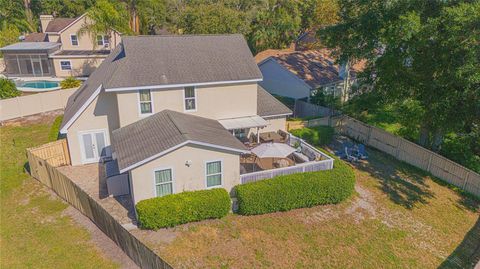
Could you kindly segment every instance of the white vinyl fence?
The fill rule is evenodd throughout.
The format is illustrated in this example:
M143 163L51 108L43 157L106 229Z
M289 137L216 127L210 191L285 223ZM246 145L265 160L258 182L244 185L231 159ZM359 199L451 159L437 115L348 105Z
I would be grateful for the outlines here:
M77 88L72 88L74 89L60 90L29 95L0 100L0 122L3 121L12 119L36 114L65 108L68 98L75 92Z

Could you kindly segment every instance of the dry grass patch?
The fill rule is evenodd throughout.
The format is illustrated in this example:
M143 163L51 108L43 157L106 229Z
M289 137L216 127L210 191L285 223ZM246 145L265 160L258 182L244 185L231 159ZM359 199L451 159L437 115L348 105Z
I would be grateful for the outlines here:
M440 266L468 268L480 252L480 242L475 231L480 230L479 211L479 204L434 181L427 175L411 167L398 162L378 152L371 152L370 163L360 164L355 170L357 183L355 196L340 204L323 206L255 216L230 215L220 220L205 221L157 231L162 236L156 237L152 234L139 231L137 235L142 238L164 258L178 268L381 268L436 268ZM169 239L159 241L159 237Z

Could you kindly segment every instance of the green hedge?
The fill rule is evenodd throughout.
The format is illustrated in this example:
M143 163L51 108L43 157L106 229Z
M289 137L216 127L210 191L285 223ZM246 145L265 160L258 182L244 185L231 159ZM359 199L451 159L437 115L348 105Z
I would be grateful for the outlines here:
M316 205L329 204L335 204L340 202L351 196L354 190L355 178L353 170L344 162L335 158L334 169L330 170L303 173L281 176L256 182L239 185L235 187L238 203L238 213L242 215L253 215L281 211L285 211L297 208L311 207Z
M171 227L180 224L208 219L219 218L226 216L230 210L231 206L231 201L229 195L225 189L217 188L219 189L203 190L169 195L162 197L158 197L140 201L136 206L139 221L142 228L151 229L157 229L165 227Z
M293 130L291 132L293 135L301 138L306 140L309 143L313 145L318 146L326 145L330 143L332 139L334 134L334 130L332 127L326 126L319 126L317 127L305 128Z

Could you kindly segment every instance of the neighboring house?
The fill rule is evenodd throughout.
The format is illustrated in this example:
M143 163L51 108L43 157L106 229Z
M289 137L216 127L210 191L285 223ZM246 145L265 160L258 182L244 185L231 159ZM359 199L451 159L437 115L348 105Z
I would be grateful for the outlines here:
M72 166L98 162L103 159L113 158L117 165L117 172L128 175L130 192L134 203L144 199L185 191L222 187L230 191L234 185L240 184L240 154L249 152L243 141L255 141L262 132L285 130L286 117L293 113L257 84L262 80L262 76L243 37L239 35L207 35L197 36L181 35L177 36L148 36L126 37L69 100L66 107L60 132L66 135Z
M89 76L118 44L121 40L120 34L114 31L104 35L99 35L93 40L90 33L78 34L79 30L85 25L91 23L85 14L77 18L55 18L50 15L40 15L42 33L33 33L25 36L23 42L13 44L0 49L3 52L6 65L6 75L10 77L48 77Z
M284 53L273 54L262 59L257 57L258 64L263 76L263 81L259 84L272 94L298 99L309 99L318 89L322 90L327 94L332 94L336 97L341 97L345 90L349 91L349 88L344 90L344 86L346 75L345 68L336 64L330 55L330 51L326 49L316 49L318 50L295 51ZM348 83L349 87L356 81L356 73L362 69L363 64L359 64L351 68Z

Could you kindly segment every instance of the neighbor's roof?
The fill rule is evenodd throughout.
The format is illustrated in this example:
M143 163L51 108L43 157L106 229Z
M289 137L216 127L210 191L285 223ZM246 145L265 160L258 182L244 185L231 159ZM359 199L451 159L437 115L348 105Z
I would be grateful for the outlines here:
M262 80L262 75L254 61L251 53L243 36L237 34L233 35L181 35L124 37L123 41L126 58L124 63L118 67L113 76L105 81L105 89L143 86L162 85L170 85L196 83L221 82L251 80Z
M161 156L179 147L189 143L238 152L246 152L247 150L244 145L222 126L218 121L188 114L168 110L164 110L153 115L131 124L113 131L112 134L112 147L118 161L118 166L121 173L132 169Z
M261 64L269 60L275 61L280 65L295 75L313 88L317 88L324 85L340 81L342 80L339 74L339 65L335 63L334 59L331 56L331 52L327 49L319 49L315 50L299 51L270 57L260 63ZM364 68L362 63L353 66L351 75L355 76L357 72Z
M6 51L27 50L47 50L55 48L60 46L61 44L60 43L52 42L19 42L0 48L1 51Z
M60 133L66 133L66 130L102 89L109 89L117 87L128 87L151 86L172 87L184 84L196 85L200 83L228 83L255 80L261 80L262 76L243 37L239 35L181 35L177 36L155 36L125 37L120 45L109 55L75 94L70 97L67 103Z
M45 31L46 32L57 33L61 31L75 21L78 18L56 18L49 22Z
M22 41L25 42L43 42L47 41L47 34L43 33L32 33L27 35L26 35L24 40Z
M280 115L288 115L293 114L291 110L277 99L269 93L258 84L257 97L257 115L264 117Z

